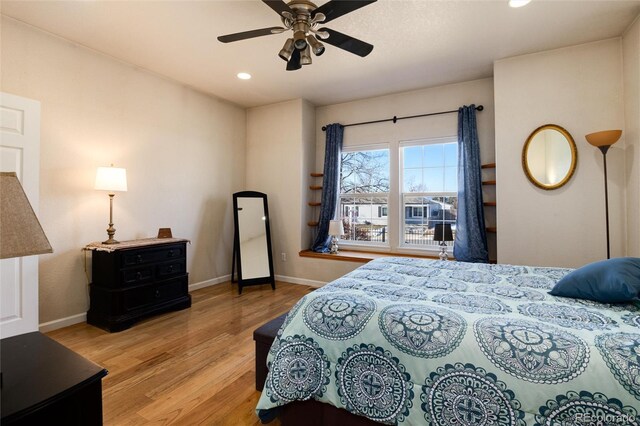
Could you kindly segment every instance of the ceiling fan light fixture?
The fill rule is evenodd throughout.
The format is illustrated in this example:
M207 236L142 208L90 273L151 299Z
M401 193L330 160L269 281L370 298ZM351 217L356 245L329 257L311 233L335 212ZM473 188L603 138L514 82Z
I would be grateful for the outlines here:
M307 45L305 49L300 51L300 64L303 65L308 65L312 64L311 50L309 45Z
M296 31L293 36L295 48L299 50L304 50L307 46L306 36L304 31Z
M324 53L325 49L324 45L316 39L313 35L309 35L306 39L311 48L311 50L316 56L320 56Z
M285 42L284 46L283 47L279 53L279 57L286 61L290 61L289 60L295 47L294 44L294 39L292 38L288 38Z

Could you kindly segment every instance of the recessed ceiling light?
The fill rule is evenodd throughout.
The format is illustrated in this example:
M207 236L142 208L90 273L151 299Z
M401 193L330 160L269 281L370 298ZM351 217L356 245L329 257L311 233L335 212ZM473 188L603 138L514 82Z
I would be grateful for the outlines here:
M509 6L510 6L514 8L518 8L526 5L532 0L509 0Z
M251 79L252 76L249 73L241 72L237 74L237 76L239 79L246 80Z

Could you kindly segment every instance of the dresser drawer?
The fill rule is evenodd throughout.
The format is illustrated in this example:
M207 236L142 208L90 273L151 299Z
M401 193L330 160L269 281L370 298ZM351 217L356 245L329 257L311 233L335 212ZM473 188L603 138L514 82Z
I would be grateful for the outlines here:
M167 262L157 265L156 270L156 275L157 279L166 279L174 276L183 275L186 271L186 260L181 260L179 261L171 262Z
M156 248L130 250L124 251L122 255L122 267L129 267L139 265L164 261L174 259L184 259L186 256L184 243L174 245Z
M188 288L187 277L185 276L176 279L165 281L150 285L125 290L123 296L124 308L126 312L145 307L149 305L153 305L188 294Z
M151 281L154 275L154 269L153 264L145 267L128 269L122 271L122 281L124 286L128 286L140 284Z

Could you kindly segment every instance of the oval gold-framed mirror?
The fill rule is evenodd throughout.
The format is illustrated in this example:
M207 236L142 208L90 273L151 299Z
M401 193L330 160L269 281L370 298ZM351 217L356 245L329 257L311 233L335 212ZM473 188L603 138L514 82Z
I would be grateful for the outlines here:
M537 187L547 190L559 189L568 182L574 173L577 165L577 148L572 136L562 127L552 124L546 124L535 129L527 139L524 145L522 155L522 165L526 176Z

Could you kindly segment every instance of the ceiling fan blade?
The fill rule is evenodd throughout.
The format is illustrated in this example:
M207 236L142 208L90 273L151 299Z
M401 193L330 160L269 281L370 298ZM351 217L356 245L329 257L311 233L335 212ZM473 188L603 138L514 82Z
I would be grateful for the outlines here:
M374 46L370 44L334 30L324 27L318 30L328 32L330 36L322 41L362 57L366 56L372 51Z
M311 14L311 18L314 18L316 14L321 13L327 17L322 23L327 23L346 14L368 5L377 1L378 0L331 0L314 10Z
M270 27L268 28L258 29L254 30L231 34L220 36L216 38L221 42L227 43L246 39L268 35L280 33L287 29L280 27Z
M286 70L288 71L297 70L301 68L302 66L300 63L300 50L296 49L293 50L291 57L287 64Z
M280 0L262 0L263 2L281 16L282 16L283 12L288 12L293 15L295 16L295 13L293 11L284 1Z

